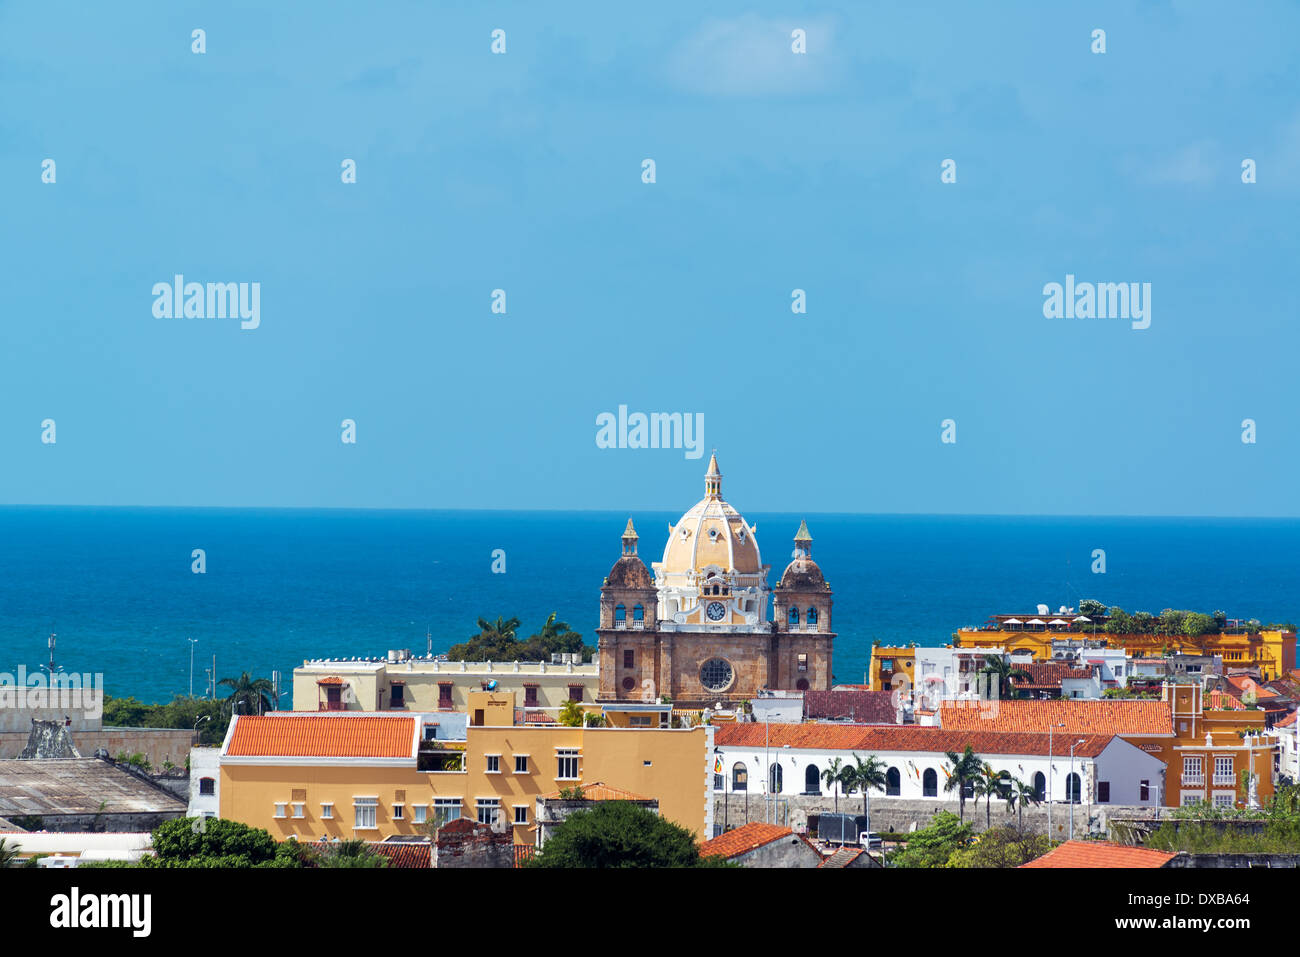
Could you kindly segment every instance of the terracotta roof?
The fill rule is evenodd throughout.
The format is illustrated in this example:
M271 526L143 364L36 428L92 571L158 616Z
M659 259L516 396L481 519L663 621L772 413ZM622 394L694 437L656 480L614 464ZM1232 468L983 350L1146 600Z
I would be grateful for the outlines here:
M1207 698L1207 709L1212 710L1246 710L1246 706L1239 700L1228 693L1217 689L1209 692Z
M1025 868L1164 868L1177 854L1140 847L1093 841L1067 841L1040 857L1020 866Z
M808 719L847 719L863 723L897 724L897 710L893 700L893 693L889 691L847 690L809 690L804 693L804 716Z
M338 676L327 676L317 680L317 685L337 686L341 686L345 684L344 679Z
M861 855L866 852L863 848L844 847L837 850L819 864L818 868L842 869L847 867Z
M1297 719L1297 715L1299 712L1293 711L1290 714L1274 723L1274 727L1288 727L1294 725Z
M584 800L595 801L618 800L643 802L655 799L645 797L621 788L608 785L602 782L594 782L580 786ZM540 796L542 799L559 800L561 796L561 792L557 790Z
M1077 667L1072 664L1056 662L1033 663L1016 664L1012 667L1025 671L1028 675L1028 679L1015 677L1009 679L1014 688L1029 690L1040 690L1059 689L1063 679L1090 679L1093 675L1092 667Z
M388 867L404 869L427 869L432 867L431 843L427 841L411 842L372 842L366 842L370 849L388 859ZM314 848L319 851L327 851L331 844L330 842L313 842Z
M1257 698L1266 698L1279 696L1277 692L1267 687L1256 678L1247 674L1237 674L1224 677L1225 683L1231 687L1229 693L1236 692L1237 697L1249 691L1253 691Z
M701 857L719 855L729 858L743 854L788 836L794 837L793 829L755 821L729 831L704 843L700 848Z
M391 716L344 714L302 714L285 713L263 716L238 716L222 756L329 757L374 758L411 758L415 756L416 717L410 716Z
M767 726L756 722L715 727L714 746L764 748L766 740L771 748L789 747L793 749L858 752L864 755L879 752L961 752L968 744L976 754L1047 755L1052 744L1047 733L987 730L983 729L962 730L912 725L781 724ZM1113 734L1084 734L1084 744L1075 749L1075 755L1090 757L1099 754L1111 741ZM1057 754L1062 752L1058 734L1056 744Z
M940 723L943 728L977 731L1018 731L1047 733L1050 727L1061 724L1066 726L1056 729L1057 734L1093 734L1172 735L1171 707L1165 701L1122 699L1058 699L1054 700L1014 700L963 702L942 702L940 709Z

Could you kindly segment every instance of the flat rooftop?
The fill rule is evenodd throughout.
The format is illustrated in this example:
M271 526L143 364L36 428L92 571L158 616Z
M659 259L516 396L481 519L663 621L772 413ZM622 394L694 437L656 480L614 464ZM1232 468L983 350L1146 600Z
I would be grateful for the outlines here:
M0 759L0 817L11 818L29 815L104 814L185 812L187 805L175 797L97 758L68 758L64 759Z

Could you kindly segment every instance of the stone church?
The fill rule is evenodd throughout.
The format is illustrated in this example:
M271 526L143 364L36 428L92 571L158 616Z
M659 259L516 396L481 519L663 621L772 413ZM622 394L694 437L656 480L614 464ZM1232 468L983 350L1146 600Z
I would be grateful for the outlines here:
M750 699L763 690L830 690L833 640L831 590L811 554L811 537L804 522L795 534L793 557L773 589L768 586L769 566L762 563L755 529L722 497L720 471L714 454L705 477L705 496L671 527L661 562L653 563L653 575L638 555L638 535L630 518L622 537L622 553L602 585L598 633L599 701L655 701L666 695L679 707L702 707Z

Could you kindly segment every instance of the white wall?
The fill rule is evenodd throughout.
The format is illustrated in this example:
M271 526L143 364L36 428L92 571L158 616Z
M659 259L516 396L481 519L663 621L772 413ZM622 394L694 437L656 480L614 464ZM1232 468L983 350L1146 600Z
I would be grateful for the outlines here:
M192 817L219 816L219 802L220 780L219 769L220 747L193 747L190 753L190 792L187 816ZM214 793L210 795L200 795L201 778L210 777L214 782Z

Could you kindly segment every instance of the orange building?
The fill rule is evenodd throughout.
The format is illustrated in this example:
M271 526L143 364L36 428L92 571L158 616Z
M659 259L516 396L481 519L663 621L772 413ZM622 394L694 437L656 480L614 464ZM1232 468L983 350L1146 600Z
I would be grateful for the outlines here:
M515 693L470 692L470 723L464 741L424 740L420 715L278 712L263 716L235 716L220 756L220 816L265 829L279 840L374 839L427 833L430 825L465 817L513 828L516 844L534 844L537 799L594 781L659 800L659 812L705 840L712 830L711 772L712 728L604 727L516 724Z

